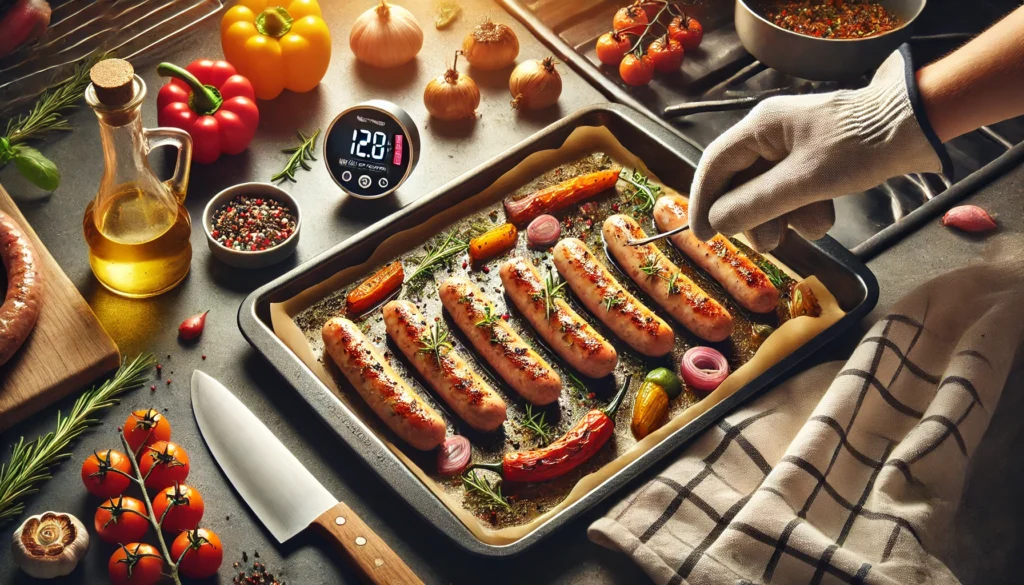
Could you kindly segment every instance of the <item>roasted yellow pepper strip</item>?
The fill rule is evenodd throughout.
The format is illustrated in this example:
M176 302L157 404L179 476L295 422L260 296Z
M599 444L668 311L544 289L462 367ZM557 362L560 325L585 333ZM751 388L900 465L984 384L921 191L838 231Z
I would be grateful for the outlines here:
M274 99L285 89L297 92L306 92L316 87L327 71L330 62L331 42L329 31L316 0L241 0L226 12L221 23L221 41L226 60L236 67L239 73L250 80L259 99Z

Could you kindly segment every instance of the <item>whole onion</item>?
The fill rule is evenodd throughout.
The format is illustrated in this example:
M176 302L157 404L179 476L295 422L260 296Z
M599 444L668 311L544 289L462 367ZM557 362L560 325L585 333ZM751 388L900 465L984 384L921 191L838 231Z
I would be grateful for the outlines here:
M549 57L543 60L528 60L521 63L514 69L510 77L510 91L513 98L511 104L514 109L543 109L556 103L562 90L562 83L560 75L556 69L553 57Z
M439 474L451 476L459 474L468 466L471 455L471 445L469 441L466 437L459 435L453 435L445 440L441 445L439 449L437 465Z
M693 389L705 392L714 391L729 375L729 368L727 360L723 354L712 348L701 346L689 349L682 357L680 372L685 383Z
M355 21L350 32L350 47L357 59L375 67L394 67L408 62L415 58L423 44L423 33L413 14L406 9L381 0L378 5L363 12Z
M511 28L503 24L494 23L488 18L469 33L463 42L462 49L467 59L474 68L485 70L498 70L512 65L519 53L519 44L517 36Z
M528 243L531 248L543 250L555 245L559 240L561 233L561 225L557 218L550 215L540 215L529 224L527 230L527 235Z
M446 121L452 121L469 118L473 118L480 103L480 92L475 82L469 77L458 72L456 68L459 55L462 51L457 51L453 65L443 74L429 82L424 92L424 103L431 116Z

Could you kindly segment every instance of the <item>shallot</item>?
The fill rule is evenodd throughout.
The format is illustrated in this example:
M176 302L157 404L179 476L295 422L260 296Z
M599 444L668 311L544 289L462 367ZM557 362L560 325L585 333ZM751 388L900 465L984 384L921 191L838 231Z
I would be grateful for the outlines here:
M553 216L544 214L537 217L528 225L527 232L527 239L530 247L536 249L541 250L549 248L557 243L561 234L561 225L557 218Z
M179 326L178 330L180 338L184 340L193 340L199 337L203 332L208 311L194 315L184 320Z
M715 390L729 375L729 368L727 360L723 354L713 348L702 346L689 349L683 356L681 360L681 375L686 384L696 390L707 392Z
M441 120L452 121L476 117L476 109L480 103L480 92L475 82L469 77L458 72L457 67L458 57L463 51L456 51L453 65L443 74L435 78L429 82L424 92L424 102L427 110L432 116Z
M473 67L483 70L496 70L503 69L512 65L519 53L519 44L517 36L511 28L506 25L492 22L489 18L473 29L464 40L462 49L467 59Z
M452 476L459 474L468 466L471 455L471 445L469 441L466 437L459 435L453 435L445 440L440 446L438 454L438 471L441 475Z
M994 219L983 209L974 205L961 205L951 209L942 217L942 225L973 233L980 233L993 230L998 227Z
M533 110L546 108L557 102L562 90L562 83L560 75L556 69L553 57L549 57L542 60L528 60L517 65L510 76L509 85L510 91L513 98L511 104L514 109L529 109Z

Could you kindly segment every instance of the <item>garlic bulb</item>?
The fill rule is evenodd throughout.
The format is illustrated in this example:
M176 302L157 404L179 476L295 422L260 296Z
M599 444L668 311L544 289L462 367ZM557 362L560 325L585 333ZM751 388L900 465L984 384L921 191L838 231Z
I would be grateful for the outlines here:
M424 103L431 116L446 121L452 121L474 117L480 102L480 92L475 82L469 77L458 72L456 68L458 57L463 51L457 51L453 65L443 74L429 82L424 92Z
M512 65L519 53L519 44L517 36L511 28L503 24L496 24L488 18L469 33L464 40L462 48L466 58L473 67L484 70L498 70Z
M372 66L387 68L404 64L416 57L423 44L423 33L413 14L406 9L399 6L390 4L385 0L381 0L378 5L362 13L353 24L350 35L350 47L357 59Z
M15 562L24 572L35 578L46 579L67 575L72 572L83 557L89 545L89 537L86 528L77 518L70 514L50 512L28 518L14 534L12 541L12 555Z
M511 104L514 109L540 109L548 107L556 103L562 90L562 83L560 75L555 68L555 60L550 57L543 60L528 60L521 63L514 69L510 77L510 92L513 97Z

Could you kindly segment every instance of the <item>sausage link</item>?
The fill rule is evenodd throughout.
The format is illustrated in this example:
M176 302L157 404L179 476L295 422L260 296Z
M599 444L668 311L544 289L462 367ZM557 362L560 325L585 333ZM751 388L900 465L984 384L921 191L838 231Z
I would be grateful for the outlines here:
M677 320L698 337L713 342L722 341L731 335L733 328L733 319L727 310L681 272L677 266L667 259L653 243L639 246L627 246L628 240L646 238L644 231L633 218L623 215L613 215L606 220L603 227L604 240L610 252L617 262L634 282Z
M39 315L42 290L42 275L35 251L27 235L11 217L0 211L0 260L6 270L7 290L4 302L0 307L0 366L6 363L25 342L36 323Z
M673 244L721 284L740 305L753 312L762 313L774 312L779 300L779 292L760 268L744 255L724 235L718 234L707 242L703 242L691 232L687 230L669 237ZM667 195L658 199L653 212L658 229L663 233L688 223L688 201L680 195Z
M327 352L348 380L372 409L393 432L416 449L431 450L437 446L445 439L446 431L445 423L439 414L419 397L398 375L355 324L344 318L336 317L328 321L321 331Z
M554 264L569 286L589 311L604 323L622 340L643 355L654 357L663 356L672 350L674 343L674 332L667 323L628 292L596 258L584 242L574 238L560 240L553 250Z
M617 352L611 344L585 321L561 298L545 299L545 286L533 265L525 259L517 257L506 261L499 271L506 293L548 345L574 368L589 378L601 378L611 374L617 363Z
M533 404L542 405L549 404L557 400L561 392L561 379L546 361L526 344L520 336L501 318L491 302L475 284L463 277L452 277L440 286L440 298L445 308L478 352L513 389Z
M401 300L388 302L382 309L388 334L406 357L431 386L445 401L454 412L473 428L482 431L492 431L500 427L506 419L506 404L499 394L468 366L465 360L452 348L440 355L425 351L421 340L430 333L427 320L412 302Z

